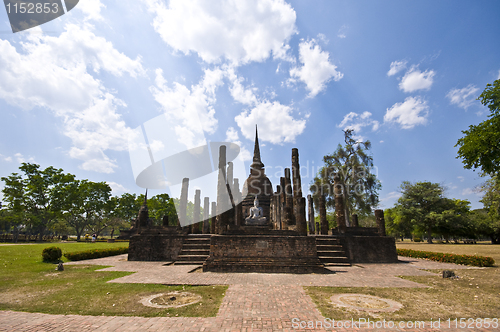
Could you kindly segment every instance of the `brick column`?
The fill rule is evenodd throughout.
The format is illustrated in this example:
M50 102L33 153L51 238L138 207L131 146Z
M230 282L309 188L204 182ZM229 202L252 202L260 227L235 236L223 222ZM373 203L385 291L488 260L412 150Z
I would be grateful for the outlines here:
M377 210L375 210L375 216L377 224L378 232L380 236L386 236L385 225L384 211L379 209Z
M329 228L327 219L326 212L325 195L320 194L319 201L319 207L321 234L324 235L328 235L328 228Z

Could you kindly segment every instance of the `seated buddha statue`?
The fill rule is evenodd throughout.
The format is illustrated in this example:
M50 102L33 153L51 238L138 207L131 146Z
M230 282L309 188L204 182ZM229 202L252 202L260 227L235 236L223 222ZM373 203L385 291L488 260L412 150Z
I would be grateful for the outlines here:
M245 219L245 224L248 225L263 225L267 223L267 218L265 217L264 216L262 207L259 206L259 202L257 198L257 196L255 196L254 202L254 206L250 208L249 212L249 216Z

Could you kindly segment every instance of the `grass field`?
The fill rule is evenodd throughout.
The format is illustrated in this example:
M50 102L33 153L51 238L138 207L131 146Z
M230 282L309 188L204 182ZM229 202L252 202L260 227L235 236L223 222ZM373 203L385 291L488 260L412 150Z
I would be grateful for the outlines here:
M60 247L64 253L85 250L127 246L128 243L45 243L41 244L15 245L0 245L0 310L10 310L59 314L103 315L166 316L210 317L216 315L227 286L171 286L148 284L128 284L106 283L110 280L131 274L130 272L95 272L101 266L65 265L65 271L56 271L56 264L42 262L41 252L45 247L54 246ZM177 308L162 309L146 307L138 303L142 298L154 294L183 290L202 295L202 301L193 305Z
M429 244L422 242L409 242L396 242L397 248L402 249L409 249L435 252L456 254L463 255L475 255L491 257L495 260L495 265L500 267L500 245L486 244Z
M357 293L377 296L394 300L402 303L404 307L395 313L374 314L372 318L382 317L387 320L420 320L466 318L499 318L500 308L500 270L498 266L500 262L500 246L487 244L434 244L407 242L396 242L397 248L457 254L488 256L494 258L496 263L496 267L458 269L454 271L459 279L445 279L440 276L406 276L402 278L417 282L428 286L428 288L346 288L324 287L307 287L306 291L311 297L324 316L337 319L366 318L366 313L361 313L338 307L330 303L331 295L339 293ZM438 273L442 271L435 270L431 272Z
M107 283L107 281L130 274L130 272L95 272L102 266L78 265L65 265L65 271L60 272L55 270L56 264L42 262L41 253L43 248L54 245L60 247L64 253L82 250L126 246L127 243L46 243L42 244L12 245L0 245L0 310L10 310L61 314L142 316L146 317L165 316L212 317L216 315L228 286L171 286L148 284L129 284ZM498 317L500 310L500 267L458 269L454 271L460 278L456 279L444 279L438 276L402 277L429 286L425 288L356 288L310 287L305 288L324 316L337 319L366 318L367 314L340 309L330 303L330 297L336 293L357 293L373 295L395 300L403 304L404 308L395 313L373 314L374 320L381 317L387 320L422 320L470 317L479 318ZM396 247L428 251L489 256L500 262L500 246L483 244L472 245L411 243L398 242ZM201 295L203 299L199 303L179 308L161 309L146 307L139 303L142 298L159 293L164 293L177 290L184 290Z

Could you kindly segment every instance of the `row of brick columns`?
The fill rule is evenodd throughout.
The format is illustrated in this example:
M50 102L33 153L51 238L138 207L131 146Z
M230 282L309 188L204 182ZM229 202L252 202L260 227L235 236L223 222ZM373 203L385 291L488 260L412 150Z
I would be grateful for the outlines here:
M233 164L230 162L226 164L226 146L222 145L219 152L219 168L217 194L217 201L210 204L209 196L204 198L203 211L203 216L201 219L201 190L195 190L193 217L190 227L191 233L196 234L216 234L221 233L226 229L228 224L236 224L236 220L241 220L241 204L237 204L241 201L241 194L239 188L239 180L233 177ZM189 179L185 177L182 182L179 210L179 221L182 226L188 224L187 213ZM236 209L233 208L236 204Z
M324 194L319 196L318 207L320 219L319 223L315 223L314 212L314 204L311 195L307 196L308 206L308 213L306 219L306 200L302 195L300 169L298 149L294 148L292 152L292 169L286 168L275 193L271 199L271 220L275 229L294 230L303 235L307 235L307 218L309 222L309 233L327 235L329 230L328 222L326 216L326 202ZM238 225L242 220L241 194L239 190L239 179L233 179L233 167L231 162L226 164L226 147L221 145L219 153L219 169L217 191L217 202L211 202L211 216L209 212L210 202L208 197L204 197L203 214L203 219L200 218L201 196L201 190L195 190L194 209L194 222L191 226L191 232L195 234L202 233L222 234L230 224ZM335 174L334 183L335 209L338 229L340 233L345 233L347 229L341 183L339 176ZM185 177L182 182L179 210L180 225L187 225L187 203L189 179ZM378 232L380 236L385 236L385 223L383 210L375 210ZM352 217L352 227L359 227L358 218L354 213Z

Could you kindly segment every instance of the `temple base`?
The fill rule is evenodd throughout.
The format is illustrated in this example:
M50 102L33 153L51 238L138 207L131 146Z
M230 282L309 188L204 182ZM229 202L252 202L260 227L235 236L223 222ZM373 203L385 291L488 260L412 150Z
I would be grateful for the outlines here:
M215 235L211 237L210 251L210 255L203 265L203 272L249 272L272 273L331 273L331 271L326 269L317 257L315 237L300 236L292 235L292 233L286 232L282 234L277 233L270 235L268 230L268 234L252 235Z

